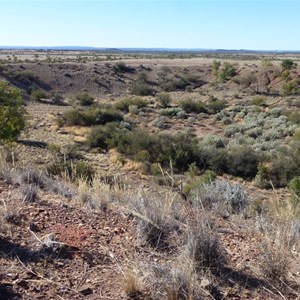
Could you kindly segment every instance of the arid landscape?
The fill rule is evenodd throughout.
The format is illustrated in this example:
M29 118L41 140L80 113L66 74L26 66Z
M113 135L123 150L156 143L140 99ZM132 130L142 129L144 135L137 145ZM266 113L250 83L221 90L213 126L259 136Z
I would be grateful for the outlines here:
M8 131L0 130L0 299L166 299L170 300L231 299L300 299L300 53L209 51L205 52L123 51L115 49L109 51L1 50L0 54L0 101L3 111L0 115L2 129L10 122L1 116L9 110L1 103L10 97L20 98L25 127L17 120ZM15 130L15 137L7 138Z

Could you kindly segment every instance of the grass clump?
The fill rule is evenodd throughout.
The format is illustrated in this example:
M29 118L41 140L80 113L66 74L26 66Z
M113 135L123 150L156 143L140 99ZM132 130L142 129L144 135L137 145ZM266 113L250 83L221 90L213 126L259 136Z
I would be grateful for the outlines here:
M157 96L157 100L161 107L164 108L168 108L170 104L171 100L171 98L169 94L167 93L161 93Z
M57 176L71 181L75 181L77 179L84 179L88 181L92 181L94 174L94 170L90 165L83 161L78 161L78 162L70 160L66 160L68 161L56 161L50 164L46 167L47 174L51 176Z

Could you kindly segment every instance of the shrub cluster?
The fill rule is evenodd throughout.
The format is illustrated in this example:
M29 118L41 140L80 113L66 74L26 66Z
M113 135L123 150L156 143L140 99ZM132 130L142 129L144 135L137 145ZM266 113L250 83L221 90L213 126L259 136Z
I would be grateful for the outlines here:
M105 124L109 122L119 122L123 120L122 115L118 112L112 109L107 108L101 109L102 108L95 109L91 109L83 110L75 108L63 113L59 120L60 124L64 125L73 126L89 126L96 125Z
M123 99L119 101L114 105L115 109L125 112L129 112L129 107L131 106L135 106L139 109L147 106L147 102L143 99L138 97L133 98Z
M219 112L224 109L226 105L226 101L217 99L217 98L210 96L206 104L203 102L199 100L193 100L189 98L188 99L184 99L179 102L179 107L188 113L202 113L200 112L211 114L215 114Z
M78 95L76 97L77 101L78 100L80 105L83 106L92 106L90 105L94 104L94 98L88 94L86 93Z

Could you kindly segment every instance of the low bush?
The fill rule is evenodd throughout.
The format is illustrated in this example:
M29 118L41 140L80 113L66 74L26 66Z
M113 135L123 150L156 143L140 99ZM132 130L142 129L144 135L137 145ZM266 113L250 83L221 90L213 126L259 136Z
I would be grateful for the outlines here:
M31 91L30 99L34 101L40 101L44 99L47 99L48 98L48 94L44 91L39 89L35 89Z
M114 122L110 123L109 123L104 126L100 125L92 127L91 131L90 132L87 137L86 141L87 145L91 148L99 147L103 149L108 149L110 145L112 137L117 134L119 130L120 132L120 127L118 123L112 123Z
M285 96L290 95L294 95L299 93L299 89L297 84L294 82L289 82L284 84L283 83L282 90L282 95Z
M76 99L80 102L78 103L82 106L90 106L94 104L94 98L88 94L86 93L78 95L77 94Z
M258 172L256 176L255 181L258 186L262 188L272 188L285 187L295 175L299 174L298 168L297 164L292 157L285 156L281 154L278 154L270 160L260 164L258 170Z
M217 74L218 79L222 82L225 82L229 80L236 75L236 71L234 67L231 63L225 62L221 69L220 68Z
M116 63L113 67L114 72L119 73L117 74L122 73L133 73L135 70L132 68L128 66L123 62L120 62Z
M169 94L165 93L161 93L157 96L157 100L161 107L163 108L167 108L169 105L171 101L171 98Z
M251 99L251 104L257 106L265 106L266 104L266 98L262 96L256 96Z
M259 157L251 147L243 145L239 146L231 147L227 149L227 154L228 172L233 175L241 177L245 179L254 178L258 171Z
M179 91L185 90L190 84L190 83L182 78L178 79L170 79L165 81L160 84L161 89L166 92Z
M221 247L217 234L213 232L209 225L204 222L199 222L199 221L190 228L186 244L186 248L187 256L194 262L196 271L201 274L206 268L214 272L219 270L223 266L225 259L224 251Z
M89 126L96 125L105 124L109 122L119 122L123 120L122 115L118 112L114 110L110 109L93 109L83 110L77 109L73 109L63 113L60 120L63 125L74 126L78 125L79 126Z
M181 100L179 103L179 105L185 112L190 113L197 113L206 112L207 110L205 105L202 101L198 100L198 101L188 98L188 99Z
M232 184L227 181L216 180L208 184L204 185L197 190L193 191L190 196L191 201L197 206L203 207L207 209L211 209L218 210L221 214L234 213L240 213L244 211L248 204L248 197L244 190L242 186L238 184Z
M136 97L135 98L123 99L119 101L114 105L115 109L125 112L129 112L129 107L131 106L135 106L139 109L147 106L147 101L146 101L143 99Z
M208 113L213 114L215 114L223 110L226 106L226 101L224 100L220 100L214 97L210 97L210 98L207 104L207 109Z
M131 85L129 89L131 94L138 96L151 96L155 94L155 90L153 87L146 83L142 82L137 82L132 85Z
M75 162L77 161L66 160L68 161L57 161L50 164L46 167L46 170L49 176L57 176L74 181L77 179L83 179L88 181L92 180L94 175L94 171L92 167L85 162L83 161Z

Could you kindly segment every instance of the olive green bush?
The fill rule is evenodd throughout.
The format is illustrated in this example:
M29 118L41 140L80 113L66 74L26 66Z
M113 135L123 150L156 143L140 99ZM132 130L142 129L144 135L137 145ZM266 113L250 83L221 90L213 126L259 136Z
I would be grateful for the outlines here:
M25 127L26 122L26 111L24 107L24 103L20 91L16 88L12 87L7 83L3 81L0 81L0 142L3 142L15 140L20 134Z

